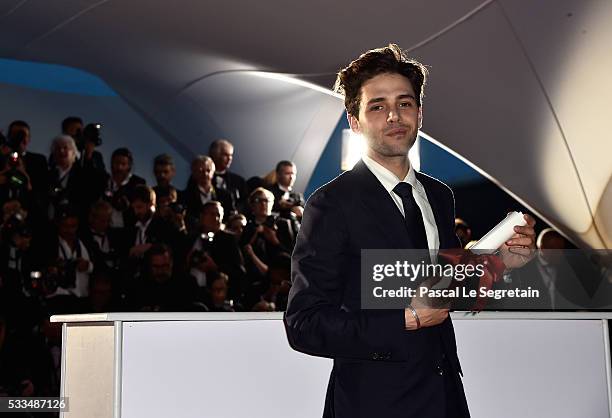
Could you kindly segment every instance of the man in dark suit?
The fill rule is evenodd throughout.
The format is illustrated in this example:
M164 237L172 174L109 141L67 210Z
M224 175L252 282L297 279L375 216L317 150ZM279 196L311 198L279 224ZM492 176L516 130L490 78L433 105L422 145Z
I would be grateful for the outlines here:
M101 125L96 123L87 125L84 129L83 121L80 117L74 116L69 116L63 120L61 126L62 134L71 136L75 140L79 153L76 163L82 167L104 172L106 170L102 154L98 151L94 149L101 144L101 140L99 136L99 130Z
M246 182L243 177L233 172L229 171L234 155L234 147L227 139L219 139L212 142L209 149L209 155L213 160L215 164L215 171L213 179L213 186L218 190L224 190L229 195L231 202L231 207L224 206L227 216L235 211L244 213L246 209L247 205L248 192Z
M302 194L293 189L297 174L297 167L292 161L283 160L278 163L275 170L277 181L269 190L274 194L275 201L272 210L280 213L281 216L288 218L296 217L300 220L303 213L304 199Z
M412 169L407 156L421 126L423 88L427 71L422 64L407 59L396 44L364 53L338 74L336 90L345 96L347 115L352 131L363 136L368 143L367 155L352 169L316 191L306 203L302 225L292 257L292 286L284 320L290 345L295 349L310 354L334 359L325 404L324 417L347 418L469 417L469 412L460 377L462 373L457 354L453 326L447 309L426 307L416 299L404 310L361 310L360 271L362 249L457 248L459 243L454 232L454 201L452 192L445 184ZM534 244L533 219L527 215L528 226L515 228L516 234L499 249L506 267L521 266L532 257Z
M132 172L134 160L130 150L122 147L113 151L111 158L111 170L110 174L105 174L104 184L105 188L104 194L113 207L113 212L110 225L114 228L123 228L130 223L129 214L129 208L133 193L136 187L146 185L145 179L137 175Z
M191 166L191 176L187 186L183 194L183 200L181 203L186 206L187 210L186 223L190 233L197 229L198 220L202 209L205 204L210 201L219 201L222 205L226 216L233 210L232 198L227 190L222 188L218 188L214 185L213 180L216 166L212 158L202 155L198 155L193 160Z
M67 135L59 135L53 140L51 148L54 164L50 169L48 174L50 203L49 212L49 218L53 219L59 205L70 205L78 214L81 220L86 220L90 205L101 196L103 188L102 173L88 168L81 167L76 164L76 158L77 148L73 138Z
M13 150L18 153L23 163L23 167L29 177L31 184L31 198L30 202L26 202L34 212L34 216L43 216L46 210L48 185L47 166L46 158L41 154L30 152L27 149L31 141L31 133L30 126L25 121L15 120L8 126L8 142Z

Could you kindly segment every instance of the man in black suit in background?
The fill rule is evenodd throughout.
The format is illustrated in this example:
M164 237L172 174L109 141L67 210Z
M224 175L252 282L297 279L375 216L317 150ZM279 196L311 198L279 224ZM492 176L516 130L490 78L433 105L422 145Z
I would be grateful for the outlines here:
M44 216L46 210L48 185L47 166L47 161L44 155L28 151L27 149L31 141L31 133L30 126L24 121L16 120L10 123L7 132L8 143L14 151L18 153L24 168L31 182L31 201L27 202L34 211L34 217Z
M275 170L277 181L270 189L275 198L274 205L272 210L279 213L284 217L291 218L291 213L300 220L303 213L304 199L302 194L293 189L297 175L297 169L296 164L290 161L285 160L278 162Z
M334 359L325 404L324 417L438 418L470 416L460 377L461 370L457 354L453 326L447 309L432 309L413 299L412 306L402 310L361 310L361 249L457 248L459 243L454 232L454 199L451 190L440 181L415 171L410 165L407 153L416 140L422 117L422 99L427 69L421 64L406 58L396 44L364 53L338 74L335 90L344 95L351 130L367 140L367 154L354 168L317 190L308 200L292 259L292 285L284 320L289 341L292 347L305 353ZM500 248L503 262L509 268L521 266L533 256L534 239L533 218L526 216L528 224L524 227L515 227L516 234Z
M230 215L230 213L235 211L244 213L247 207L248 192L246 182L243 177L233 172L229 171L233 159L234 151L234 146L227 139L219 139L212 142L209 149L209 155L215 163L215 172L213 178L213 186L218 190L224 190L231 197L231 209L224 204L226 215Z
M106 170L102 154L95 149L102 142L96 143L96 139L100 140L99 133L100 124L90 124L85 127L81 118L76 116L69 116L63 120L61 126L62 134L71 136L75 141L79 152L77 164L82 167L103 172Z

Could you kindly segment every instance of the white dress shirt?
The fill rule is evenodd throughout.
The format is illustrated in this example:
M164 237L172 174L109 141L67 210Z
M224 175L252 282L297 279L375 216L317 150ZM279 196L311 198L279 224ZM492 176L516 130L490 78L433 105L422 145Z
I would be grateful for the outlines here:
M132 175L130 172L127 177L119 184L115 182L112 178L113 177L109 178L107 189L110 196L114 195L121 187L126 185L129 182ZM111 220L110 226L116 228L122 228L125 226L123 216L123 212L119 211L113 207L112 209Z
M152 214L145 223L140 222L142 221L137 221L135 225L136 227L137 232L134 245L139 245L148 243L147 242L147 230L153 218Z
M76 276L75 287L69 288L58 287L55 293L47 296L48 297L59 295L68 295L72 294L78 297L87 297L89 294L89 287L90 275L93 271L93 264L90 259L89 254L86 248L80 240L77 240L78 250L76 248L73 250L66 241L59 237L58 256L64 260L74 260L78 258L80 252L80 258L81 258L89 262L87 270L83 272L76 270Z
M430 250L439 250L439 240L438 231L434 215L423 186L417 179L412 165L404 179L400 179L389 170L367 156L363 156L363 160L365 164L387 191L395 203L402 216L405 216L402 200L400 196L393 192L394 187L401 182L409 183L412 187L413 196L422 214L427 240L428 246Z

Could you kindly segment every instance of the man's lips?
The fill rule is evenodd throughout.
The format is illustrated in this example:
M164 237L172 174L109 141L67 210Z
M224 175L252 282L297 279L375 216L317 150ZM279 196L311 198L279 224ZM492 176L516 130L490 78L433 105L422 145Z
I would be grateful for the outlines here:
M407 130L402 128L398 128L390 130L386 134L387 136L391 136L404 135L407 133Z

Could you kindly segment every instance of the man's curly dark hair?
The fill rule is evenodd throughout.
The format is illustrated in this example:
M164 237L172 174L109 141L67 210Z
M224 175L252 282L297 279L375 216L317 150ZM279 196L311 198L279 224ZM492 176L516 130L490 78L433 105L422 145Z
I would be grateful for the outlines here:
M344 96L346 112L358 119L360 105L361 87L366 81L380 74L395 73L405 76L411 83L415 93L418 107L421 107L428 72L425 66L418 61L410 59L405 55L397 44L390 44L385 47L370 50L364 53L346 67L339 71L334 86L334 91Z

